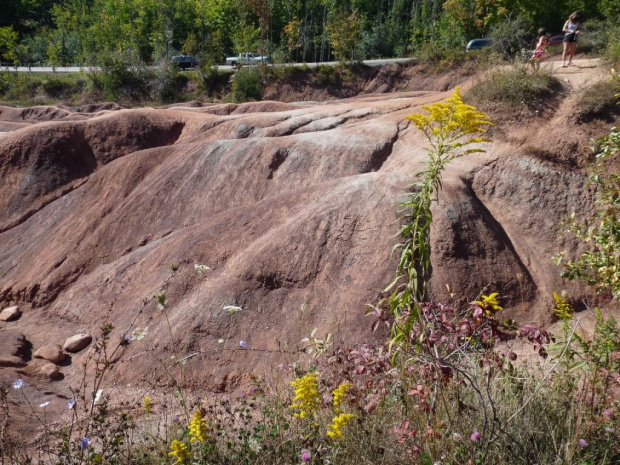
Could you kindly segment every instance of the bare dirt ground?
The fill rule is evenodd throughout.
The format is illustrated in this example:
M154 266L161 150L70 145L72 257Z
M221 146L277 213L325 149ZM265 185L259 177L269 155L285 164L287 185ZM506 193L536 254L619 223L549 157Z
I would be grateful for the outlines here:
M371 318L364 316L366 303L375 301L393 277L395 262L389 259L399 221L397 205L425 160L423 136L403 118L425 105L448 97L454 76L436 88L426 81L408 80L409 91L385 94L380 89L352 98L311 104L272 102L134 109L91 106L80 111L57 107L0 107L0 275L0 308L18 304L24 313L17 321L0 322L0 338L24 336L29 345L21 367L0 367L0 383L7 384L20 377L26 381L32 402L51 400L47 413L52 417L65 411L69 388L80 383L89 349L73 354L60 366L61 378L52 382L39 376L40 365L30 354L45 344L62 344L66 338L82 331L98 336L101 324L113 324L112 342L139 329L149 328L144 340L131 342L113 366L106 391L125 399L161 383L162 359L183 358L188 385L215 393L247 387L252 376L264 374L299 358L300 340L316 327L319 333L333 332L337 344L348 346L386 335L370 333ZM565 83L564 93L550 113L515 126L496 128L484 154L473 154L456 160L447 171L439 203L433 207L431 298L451 303L448 286L461 302L471 301L481 292L500 292L508 317L539 324L551 323L551 292L566 289L576 302L590 297L582 284L563 282L550 257L560 250L576 253L576 243L560 234L560 221L573 212L584 216L592 209L592 195L584 172L591 138L608 132L610 123L598 120L583 124L570 117L583 89L607 77L607 69L597 60L577 60L574 68L559 68L555 62L547 64ZM152 296L165 290L168 304L165 311L159 310ZM200 276L194 265L208 265L212 270ZM232 316L226 306L242 307Z

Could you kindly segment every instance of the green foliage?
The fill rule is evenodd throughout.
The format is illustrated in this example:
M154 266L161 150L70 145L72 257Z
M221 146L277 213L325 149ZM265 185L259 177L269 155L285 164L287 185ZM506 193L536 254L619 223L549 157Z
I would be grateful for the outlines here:
M356 59L356 49L360 36L362 23L356 10L347 15L344 11L337 14L328 26L327 30L336 59L342 62L353 61Z
M617 87L615 83L611 81L603 81L595 84L585 89L581 95L581 97L576 107L576 114L580 120L585 120L597 117L601 117L605 118L614 113L614 111L620 110L617 105L615 95L617 91Z
M491 28L488 36L493 39L491 45L491 49L505 58L515 57L523 49L527 49L532 41L532 36L530 28L522 16L510 16L494 24Z
M596 155L591 170L590 179L596 190L595 214L588 221L586 225L582 224L574 214L564 224L569 232L585 244L588 249L575 259L569 259L564 252L555 257L556 264L563 265L562 276L568 279L584 279L594 288L597 293L605 293L615 298L620 297L620 176L613 168L613 163L617 158L620 152L620 131L616 128L612 128L609 135L599 140L594 149Z
M492 71L480 82L476 84L470 89L468 96L481 104L506 106L508 109L523 108L533 111L542 109L544 101L555 94L561 86L560 81L548 72L541 70L537 73L530 73L526 66L516 66L505 69L497 69Z
M18 60L17 45L18 47L18 35L11 25L7 27L0 27L0 62L8 62L17 64Z
M235 102L243 102L255 100L261 100L263 91L261 71L258 67L242 67L235 75L232 87L232 96Z

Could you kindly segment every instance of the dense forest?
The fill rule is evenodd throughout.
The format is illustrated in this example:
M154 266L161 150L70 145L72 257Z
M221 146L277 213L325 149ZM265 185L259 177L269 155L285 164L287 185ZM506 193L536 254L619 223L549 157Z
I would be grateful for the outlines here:
M502 22L518 20L517 24L529 33L542 26L552 33L559 32L566 17L574 10L580 10L587 20L612 19L620 14L619 0L382 0L36 0L3 0L0 22L0 60L5 63L65 65L72 64L97 64L105 54L116 54L139 63L155 63L179 53L196 55L211 63L221 62L226 55L246 51L266 52L276 61L323 61L334 58L360 59L380 57L409 56L429 43L438 48L461 48L469 39L486 36Z

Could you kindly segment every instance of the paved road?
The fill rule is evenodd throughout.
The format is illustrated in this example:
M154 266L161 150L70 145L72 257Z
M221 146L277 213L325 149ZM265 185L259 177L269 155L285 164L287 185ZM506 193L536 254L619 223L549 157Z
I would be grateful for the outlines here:
M97 71L98 67L16 67L1 67L1 71L7 71L27 73L76 73L93 71ZM368 66L381 66L394 63L404 63L412 61L412 58L395 58L391 59L364 60L362 63ZM311 68L321 65L334 66L340 63L337 62L324 62L320 63L295 63L290 65L301 67L305 65ZM230 71L233 69L228 65L218 65L218 69L222 71Z

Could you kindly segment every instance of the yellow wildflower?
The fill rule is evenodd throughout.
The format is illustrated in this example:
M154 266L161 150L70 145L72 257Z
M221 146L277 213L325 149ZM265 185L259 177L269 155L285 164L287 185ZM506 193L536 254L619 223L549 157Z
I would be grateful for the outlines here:
M208 429L205 421L199 408L195 413L189 427L189 434L191 442L202 442L208 439Z
M475 301L475 303L479 305L489 316L503 309L499 304L499 293L493 293L489 295L482 295L481 300Z
M144 399L144 406L145 412L147 415L151 413L151 400L149 396L146 396Z
M452 143L470 134L477 134L486 132L486 127L492 125L487 114L479 111L473 106L465 104L462 99L459 87L457 85L452 96L445 101L423 106L422 110L426 111L429 115L419 114L413 114L405 117L410 120L431 140L431 133L437 138L440 144L447 142ZM489 139L478 137L472 137L458 144L458 147L474 143L489 142Z
M185 443L175 440L171 444L171 451L168 455L176 458L176 464L181 464L187 462L191 455L190 451L188 447Z
M318 373L309 373L296 380L291 382L291 384L295 389L295 395L293 399L293 404L289 407L299 411L294 414L295 417L304 418L316 410L321 406L321 395L318 389L319 375Z
M350 382L342 382L333 392L333 406L337 407L344 401L346 394L350 391L353 386Z
M562 320L568 320L572 319L573 314L574 310L563 297L554 292L553 294L556 304L555 313L558 318Z
M342 430L356 415L346 413L342 413L333 418L332 424L327 426L331 430L326 433L329 437L336 440L342 438Z

